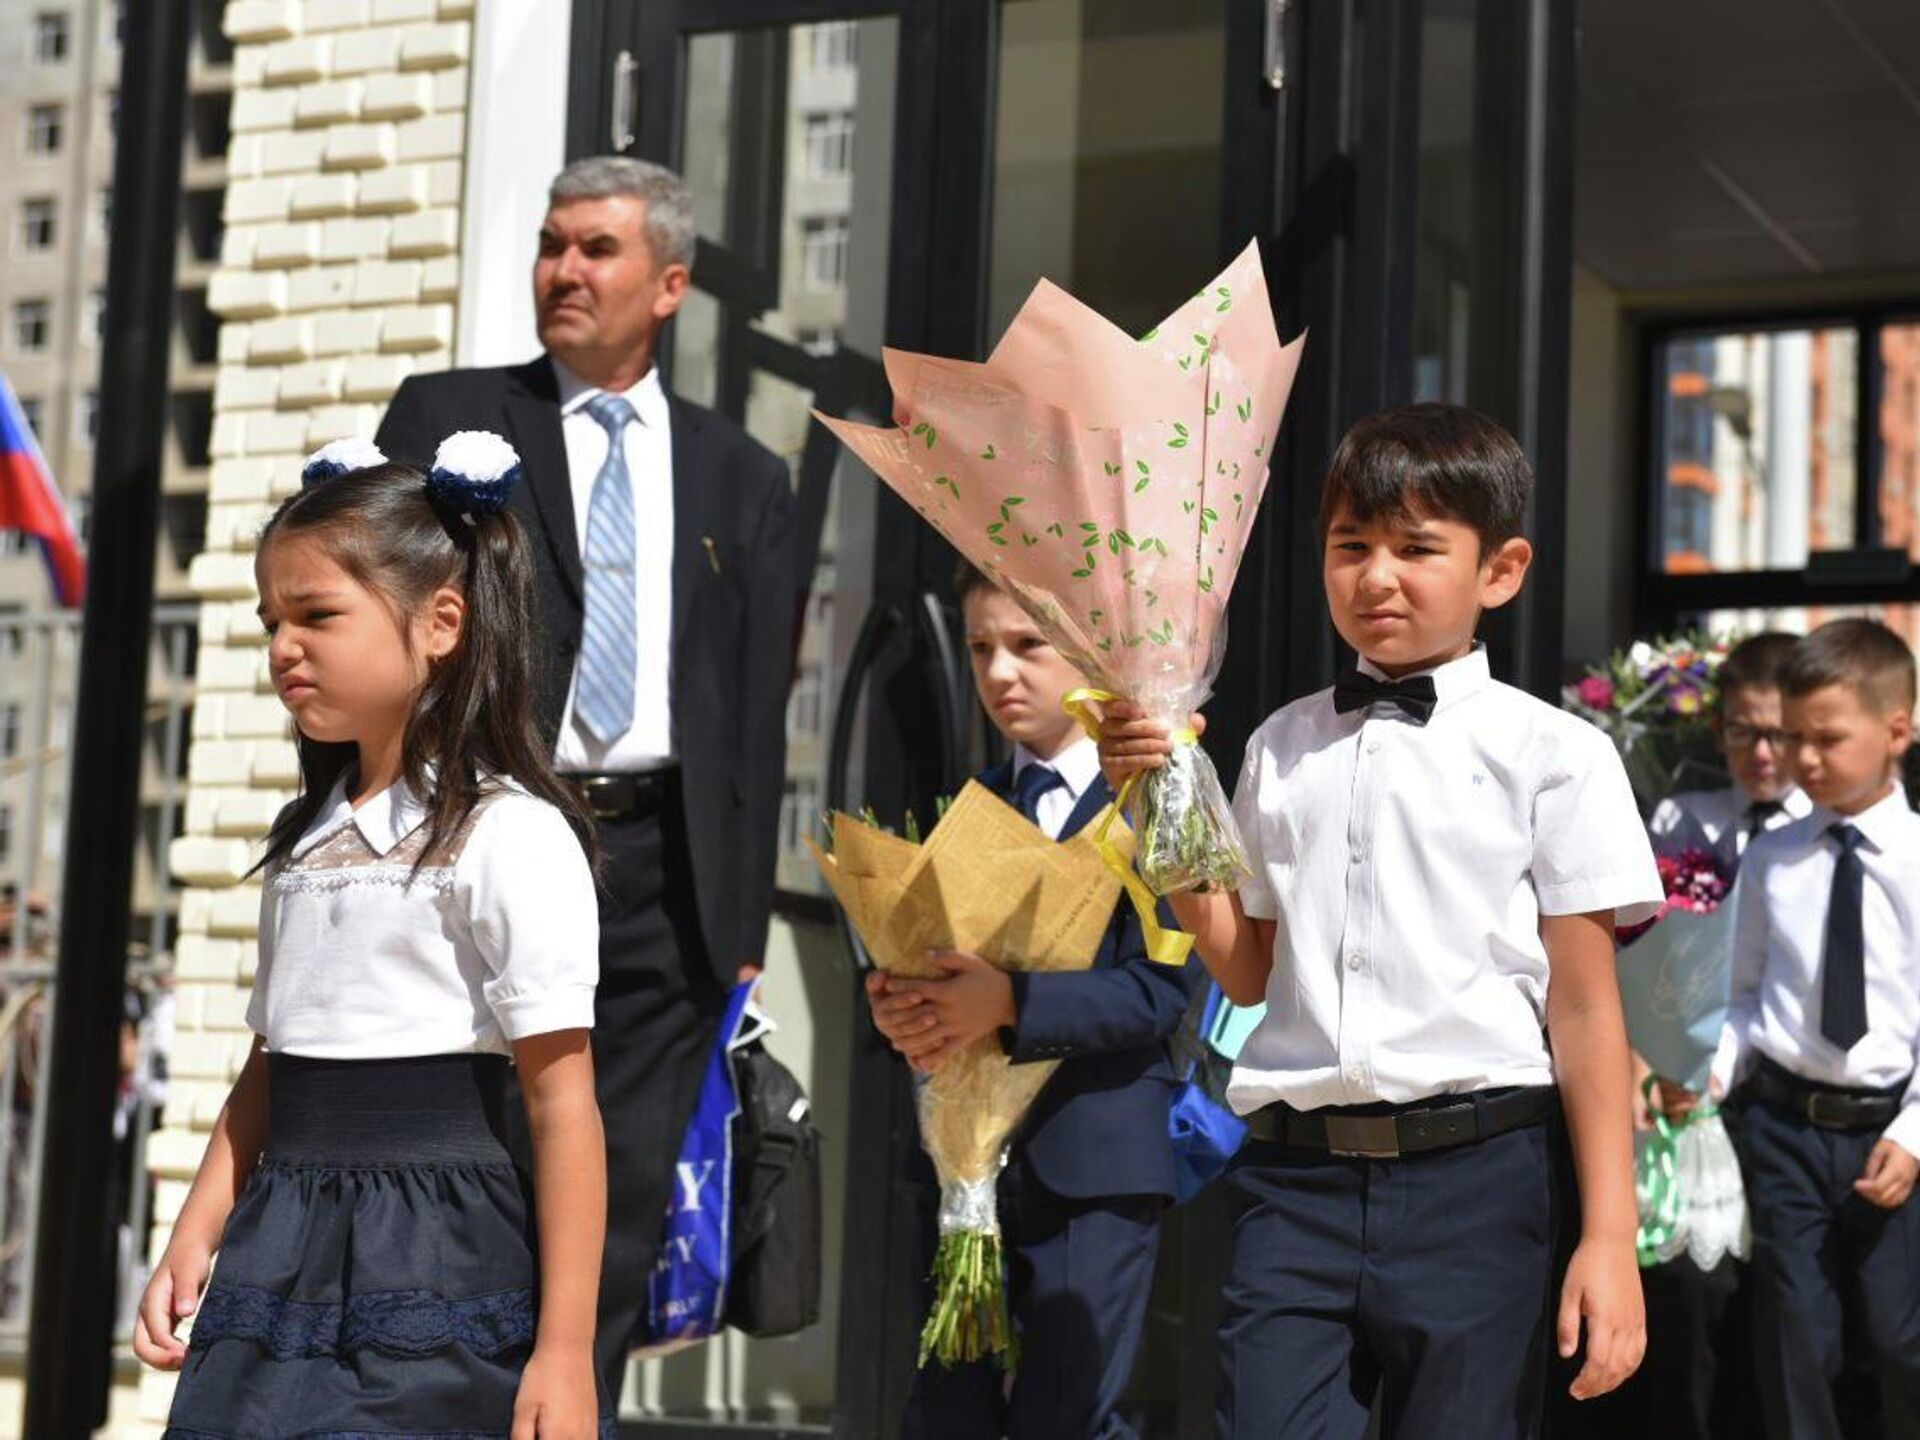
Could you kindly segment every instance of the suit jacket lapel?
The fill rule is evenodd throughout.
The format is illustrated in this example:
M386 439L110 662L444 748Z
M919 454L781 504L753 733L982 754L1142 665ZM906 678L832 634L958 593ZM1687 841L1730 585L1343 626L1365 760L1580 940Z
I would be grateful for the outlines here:
M669 394L674 530L674 546L670 653L676 656L690 616L694 589L701 566L717 562L705 553L706 544L715 539L716 524L712 509L716 497L706 431L700 411Z
M979 782L1001 798L1010 802L1013 779L1013 760L1010 756L980 773Z
M583 572L570 476L560 418L558 389L551 363L544 357L510 372L506 404L508 432L524 463L526 484L560 574L578 602L583 596Z
M1073 837L1100 815L1113 798L1113 793L1103 776L1096 776L1095 780L1082 794L1068 818L1059 838L1064 841Z

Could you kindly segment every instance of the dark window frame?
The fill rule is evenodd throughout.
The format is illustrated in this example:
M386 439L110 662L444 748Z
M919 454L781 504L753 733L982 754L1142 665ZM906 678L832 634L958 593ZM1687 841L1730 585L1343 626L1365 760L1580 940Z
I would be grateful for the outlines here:
M1869 302L1651 313L1640 319L1637 518L1633 617L1635 634L1666 633L1707 612L1730 609L1820 608L1920 602L1920 561L1901 579L1872 570L1881 536L1880 491L1883 454L1878 415L1883 367L1878 336L1889 326L1920 325L1920 293L1905 293ZM1734 570L1678 575L1664 569L1663 532L1666 441L1666 347L1676 341L1709 335L1850 328L1856 337L1855 394L1855 536L1850 549L1823 551L1807 568Z

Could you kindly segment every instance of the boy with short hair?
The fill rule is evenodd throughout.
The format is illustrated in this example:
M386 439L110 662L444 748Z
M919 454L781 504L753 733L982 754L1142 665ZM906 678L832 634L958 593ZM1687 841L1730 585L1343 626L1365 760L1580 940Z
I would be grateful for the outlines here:
M1652 914L1662 890L1625 773L1609 741L1584 721L1493 680L1475 634L1480 615L1520 592L1533 551L1520 532L1533 477L1516 441L1491 420L1457 406L1417 405L1364 418L1344 437L1322 491L1323 575L1333 623L1361 659L1334 687L1281 708L1251 738L1234 805L1254 874L1237 893L1173 896L1173 909L1229 998L1268 1007L1239 1056L1228 1096L1251 1132L1233 1173L1249 1205L1238 1225L1222 1323L1221 1440L1361 1436L1377 1390L1384 1436L1526 1437L1540 1432L1552 1336L1563 1358L1587 1350L1572 1392L1580 1398L1613 1388L1638 1365L1644 1343L1630 1149L1627 1052L1614 969L1613 926ZM1112 706L1102 732L1108 779L1163 763L1167 731L1131 707ZM1556 1161L1563 1106L1579 1183L1581 1233L1554 1311L1556 1235L1565 1217Z
M1022 1347L1012 1381L991 1361L945 1369L930 1363L917 1376L905 1419L906 1440L1123 1440L1136 1434L1117 1410L1141 1338L1163 1210L1175 1192L1168 1115L1175 1074L1166 1045L1184 1015L1200 966L1170 967L1149 961L1132 906L1121 899L1092 968L1079 972L1009 974L970 954L936 956L948 978L918 981L870 973L866 986L876 1026L915 1068L931 1072L962 1047L996 1033L1012 1062L1059 1060L1016 1136L999 1187L1000 1219L1008 1250L1009 1298ZM1014 754L978 777L1054 839L1068 839L1098 817L1114 797L1100 773L1098 752L1063 707L1064 697L1086 683L1012 599L964 563L956 579L977 695Z
M1745 1173L1754 1237L1750 1282L1755 1295L1756 1369L1770 1433L1795 1440L1836 1440L1844 1433L1832 1391L1842 1369L1843 1313L1855 1314L1870 1363L1901 1375L1911 1398L1920 1379L1920 1209L1909 1200L1920 1165L1920 1089L1914 1079L1920 1044L1920 824L1896 780L1910 742L1916 685L1914 655L1895 634L1875 621L1848 619L1829 623L1797 646L1782 676L1787 746L1814 811L1749 848L1736 894L1732 1003L1712 1078L1717 1091L1733 1089L1738 1110L1733 1132Z
M1569 1429L1597 1436L1645 1431L1674 1440L1703 1440L1716 1431L1751 1434L1761 1426L1748 1377L1749 1336L1740 1262L1728 1255L1709 1271L1685 1254L1642 1271L1650 1343L1645 1363L1629 1383L1581 1416L1566 1416ZM1723 788L1679 792L1659 802L1648 824L1656 855L1676 857L1694 850L1713 855L1732 875L1753 839L1807 815L1813 804L1795 784L1783 728L1782 676L1800 636L1769 630L1747 637L1729 651L1719 669L1711 725L1732 782ZM1636 1127L1650 1130L1654 1109L1679 1120L1691 1112L1700 1098L1661 1076L1648 1103L1638 1083L1649 1067L1634 1055Z
M1729 870L1735 869L1746 848L1757 835L1781 827L1805 815L1813 806L1794 782L1782 728L1781 675L1800 637L1778 631L1755 634L1734 646L1723 661L1717 675L1718 696L1711 720L1716 741L1726 760L1732 784L1717 789L1680 792L1660 801L1648 825L1657 854L1670 856L1697 849L1716 856Z

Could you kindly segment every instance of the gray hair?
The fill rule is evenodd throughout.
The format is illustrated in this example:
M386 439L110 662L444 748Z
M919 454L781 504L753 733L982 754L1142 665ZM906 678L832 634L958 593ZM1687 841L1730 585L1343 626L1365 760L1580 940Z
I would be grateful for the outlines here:
M631 196L643 201L648 242L658 265L692 265L695 251L695 225L691 192L678 173L655 163L622 156L592 156L571 162L556 176L549 189L550 205L573 200Z

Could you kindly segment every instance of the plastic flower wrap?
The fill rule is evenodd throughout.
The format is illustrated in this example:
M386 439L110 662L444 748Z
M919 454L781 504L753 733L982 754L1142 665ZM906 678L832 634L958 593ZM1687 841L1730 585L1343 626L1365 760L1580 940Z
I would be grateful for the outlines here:
M1619 749L1642 810L1649 813L1659 801L1689 783L1724 784L1724 768L1713 742L1709 721L1717 695L1717 674L1731 643L1691 632L1676 637L1636 642L1562 691L1562 704L1605 731Z
M1304 343L1279 344L1257 251L1251 244L1231 265L1152 332L1137 341L1053 284L1038 284L986 363L976 364L890 350L883 355L894 398L895 427L869 427L820 416L851 450L1025 609L1049 640L1107 697L1123 696L1167 721L1182 741L1170 763L1140 785L1136 815L1139 872L1160 895L1205 885L1236 886L1248 872L1243 848L1214 768L1183 726L1206 696L1223 654L1225 608L1265 485L1273 442Z
M1711 852L1691 850L1658 859L1667 901L1653 920L1620 932L1619 982L1630 1043L1657 1076L1702 1093L1729 1005L1733 908L1725 903L1733 882L1727 869ZM1635 1179L1640 1209L1639 1255L1642 1265L1662 1264L1683 1254L1708 1271L1728 1253L1744 1258L1749 1240L1747 1213L1737 1161L1716 1106L1703 1101L1680 1120L1654 1113L1652 1131L1640 1137Z
M921 844L844 814L831 817L832 853L813 847L821 871L876 967L891 975L936 979L942 972L927 959L932 950L966 950L1009 970L1058 971L1088 969L1109 924L1120 887L1087 831L1057 844L977 782L968 784ZM1059 1062L1010 1063L995 1036L969 1046L918 1085L921 1138L941 1185L934 1303L923 1330L919 1358L949 1365L993 1357L1013 1365L1015 1347L1004 1282L1004 1259L996 1207L996 1186L1013 1132Z

